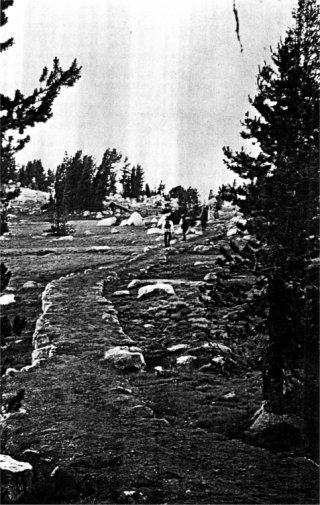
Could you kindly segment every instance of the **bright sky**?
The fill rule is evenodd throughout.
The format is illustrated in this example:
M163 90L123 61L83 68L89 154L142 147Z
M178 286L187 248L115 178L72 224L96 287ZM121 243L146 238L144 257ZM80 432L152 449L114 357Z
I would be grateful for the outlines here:
M12 96L16 88L28 94L37 86L43 66L49 66L56 55L66 69L75 57L82 66L82 77L73 88L63 89L53 108L53 117L47 122L30 129L31 141L16 157L19 164L40 157L45 168L55 169L62 160L65 150L71 155L80 149L85 154L93 155L99 163L106 148L115 148L129 158L132 164L140 163L145 170L146 180L153 187L163 180L168 189L179 184L196 187L206 197L210 188L217 190L222 183L232 182L235 176L224 167L222 148L225 144L237 149L244 143L239 134L245 112L250 109L247 97L255 94L258 65L270 60L270 44L274 49L292 21L291 12L296 0L237 0L243 54L236 37L232 0L15 0L13 7L7 10L9 22L2 30L2 38L14 36L16 45L1 55L1 69L0 85L3 93Z

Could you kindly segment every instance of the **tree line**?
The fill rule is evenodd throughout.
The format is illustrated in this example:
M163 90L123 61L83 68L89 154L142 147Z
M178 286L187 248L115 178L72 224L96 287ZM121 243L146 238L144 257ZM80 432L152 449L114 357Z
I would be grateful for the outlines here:
M98 212L104 210L104 202L107 197L119 193L126 198L134 198L138 200L144 195L151 196L159 193L162 187L160 183L159 188L151 191L149 185L144 183L144 171L141 165L131 166L127 157L123 159L123 155L114 148L112 149L108 148L104 153L101 161L98 166L93 157L87 155L83 155L82 151L78 151L74 156L70 156L66 153L62 162L57 168L54 178L54 199L59 208L63 209L68 212L75 212L87 210Z

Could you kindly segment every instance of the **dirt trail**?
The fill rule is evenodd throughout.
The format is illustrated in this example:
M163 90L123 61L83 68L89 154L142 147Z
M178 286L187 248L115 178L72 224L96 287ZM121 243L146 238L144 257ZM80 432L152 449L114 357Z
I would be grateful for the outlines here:
M247 445L231 437L221 427L227 418L237 422L239 399L243 406L250 403L249 396L238 398L250 384L258 390L256 373L238 370L235 374L199 368L179 368L172 365L172 356L167 349L172 344L188 342L189 346L201 345L216 335L216 325L204 325L204 310L197 298L196 282L208 271L209 254L197 270L194 266L199 257L193 253L191 242L180 255L151 250L143 253L139 244L133 256L123 256L117 267L117 276L113 275L115 263L111 261L107 269L92 268L88 271L54 280L46 291L43 317L33 338L40 348L34 357L47 358L41 365L6 378L6 394L25 388L24 406L26 413L6 420L3 438L4 451L19 460L23 460L23 452L32 449L47 461L47 474L38 481L38 492L31 497L33 503L317 503L317 470L304 459L272 454L265 450ZM190 282L175 284L176 295L175 299L158 298L138 303L136 290L128 296L116 296L115 292L126 287L132 278L159 278L173 280L189 278ZM106 350L118 345L140 346L146 359L148 368L144 372L124 374L114 369L102 359ZM49 476L56 466L65 471L54 491L47 495ZM238 385L239 391L231 403L221 399L226 392L235 390ZM158 365L170 371L166 374L157 374L153 368ZM180 312L192 306L192 316ZM178 312L172 311L172 302L178 303ZM178 244L178 249L186 246Z

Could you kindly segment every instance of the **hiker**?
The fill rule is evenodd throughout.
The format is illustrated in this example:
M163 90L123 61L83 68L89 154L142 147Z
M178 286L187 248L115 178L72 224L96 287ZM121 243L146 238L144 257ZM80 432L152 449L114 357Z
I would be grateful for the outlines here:
M201 213L200 217L202 230L203 232L206 228L208 219L208 207L206 206L204 206Z
M162 226L162 229L164 233L164 243L165 247L166 247L170 246L170 242L172 237L172 234L174 230L173 222L171 221L169 216L167 216Z
M184 242L186 239L186 234L189 228L189 222L186 218L185 215L181 215L181 219L179 224L182 230L183 238Z

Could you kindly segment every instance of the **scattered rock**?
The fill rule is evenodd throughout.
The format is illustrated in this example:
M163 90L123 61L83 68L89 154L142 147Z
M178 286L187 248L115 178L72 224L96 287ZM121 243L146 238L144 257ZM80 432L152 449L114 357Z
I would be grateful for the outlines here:
M13 294L6 294L1 296L0 297L0 306L3 305L8 305L12 303L15 303L15 295Z
M137 212L133 212L129 219L128 218L127 225L130 226L144 226L144 224L142 216Z
M138 371L144 368L146 364L142 353L134 350L136 348L130 348L126 346L122 347L118 346L111 349L106 352L104 357L104 361L110 362L114 367L123 371Z
M160 292L162 291L170 295L175 295L175 293L173 288L170 284L158 283L156 284L148 285L143 287L139 289L137 298L139 299L148 295L155 292Z
M55 241L73 241L74 239L74 237L70 235L66 236L64 236L57 238L52 239L50 242Z
M172 352L177 352L186 349L188 349L189 346L186 344L177 344L172 346L166 349L169 350L167 351L174 353Z
M178 366L184 366L189 365L198 358L194 357L196 356L186 355L185 356L181 356L177 358L176 362Z
M120 291L115 291L113 294L113 296L126 296L130 295L130 291L128 290L118 290Z
M105 218L100 220L97 224L97 226L112 226L116 224L117 220L117 218L113 216L114 217Z
M198 245L194 247L193 252L204 253L211 251L212 251L212 247L210 246L200 245Z
M90 251L105 251L110 250L110 246L93 246L88 249Z
M283 415L275 414L266 410L267 406L267 402L263 402L262 407L254 414L253 418L254 421L246 435L248 441L255 444L268 449L275 450L287 451L291 450L295 447L303 446L306 441L304 433L304 429L303 420L299 417L295 415Z
M27 281L27 282L23 284L22 289L34 289L39 287L39 284L37 282L33 281Z
M30 493L32 488L32 481L33 473L31 464L24 462L18 461L7 455L0 455L1 484L2 490L2 503L16 503L18 502L23 503L22 499Z
M214 272L209 272L209 273L205 275L204 280L204 281L209 282L213 282L217 281L218 278L217 278L216 274L212 273Z
M162 230L160 228L154 227L156 228L151 228L147 230L147 235L151 235L155 234L159 235L162 234Z
M230 400L235 398L236 397L236 393L233 391L230 392L222 396L222 399L225 400Z
M232 228L228 230L227 235L228 237L236 235L238 233L238 229L236 228Z

